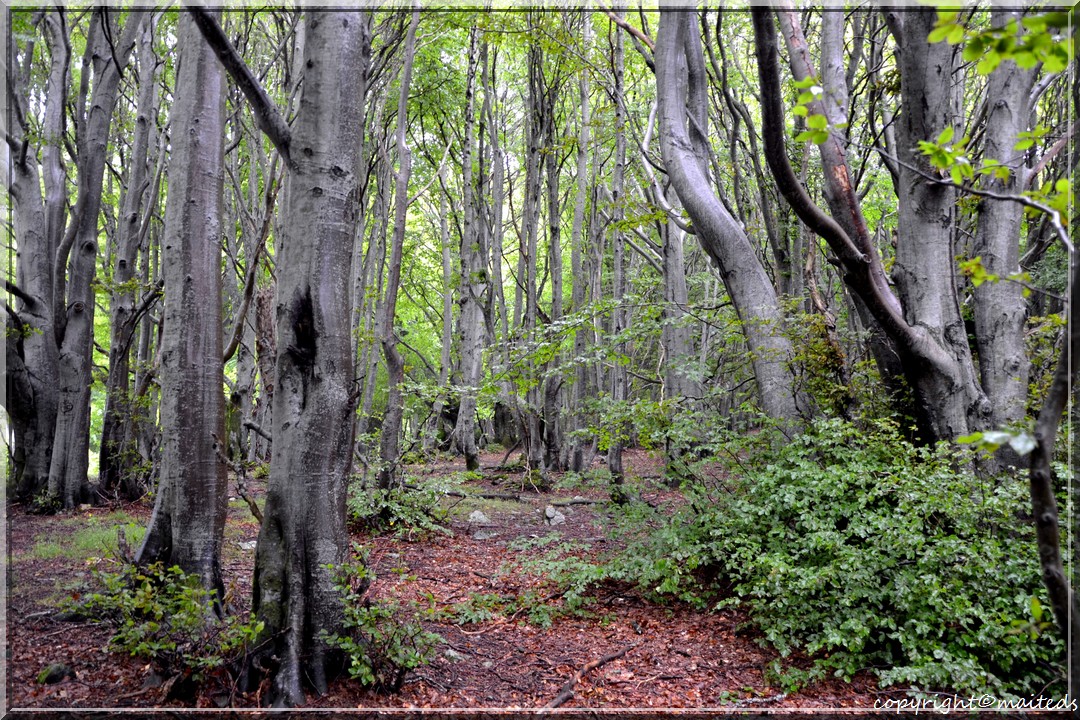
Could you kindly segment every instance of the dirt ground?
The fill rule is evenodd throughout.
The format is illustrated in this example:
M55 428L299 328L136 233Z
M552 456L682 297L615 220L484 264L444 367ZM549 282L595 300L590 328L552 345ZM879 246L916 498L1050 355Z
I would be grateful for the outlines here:
M521 540L548 538L551 532L593 554L616 544L600 521L604 505L581 502L604 499L601 489L582 487L539 493L512 473L494 473L502 455L483 456L484 480L469 482L468 492L513 493L524 501L449 498L452 536L436 534L419 538L353 535L356 542L366 545L376 577L371 596L415 601L435 612L421 624L444 638L431 663L411 673L398 694L377 694L344 677L334 682L326 696L309 695L310 708L542 708L561 697L563 708L677 708L780 709L871 708L882 694L868 675L847 683L833 678L788 695L768 682L765 668L777 653L763 647L744 612L734 608L706 614L682 603L655 604L632 588L607 585L594 589L588 615L559 613L564 598L539 574L521 569ZM144 526L152 509L146 502L112 508L88 508L71 515L34 516L18 505L8 506L7 705L12 708L257 707L260 697L208 688L186 699L165 698L161 682L147 662L107 651L110 629L97 623L59 620L56 607L109 555L109 542L89 558L61 551L73 533L90 523L102 523L107 537L114 535L108 525L119 509ZM249 600L257 524L241 501L231 503L223 565L230 596L241 609ZM471 599L520 596L531 591L552 607L550 628L530 621L523 612L495 613L485 621L464 623L459 608ZM640 450L627 454L628 471L643 478L660 478L658 461ZM38 673L55 662L67 665L75 674L55 684L38 684ZM412 469L418 475L440 476L463 472L463 464L446 462ZM547 505L576 499L577 504L558 505L566 522L550 526L544 519ZM644 496L654 502L678 500L665 486L655 482L655 491ZM469 522L474 509L485 514L487 522ZM56 543L60 551L42 551L47 543Z

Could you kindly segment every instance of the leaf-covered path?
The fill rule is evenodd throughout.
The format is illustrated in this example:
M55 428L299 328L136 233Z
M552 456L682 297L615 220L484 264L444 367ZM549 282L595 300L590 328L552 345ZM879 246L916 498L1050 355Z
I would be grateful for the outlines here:
M877 696L872 679L860 676L849 684L833 678L788 695L770 681L766 669L777 653L762 646L745 613L733 608L705 614L679 602L657 605L633 588L606 583L587 592L580 612L572 612L574 599L544 573L554 546L583 557L595 556L615 543L599 520L605 505L582 502L603 499L602 491L584 486L541 493L518 483L521 473L485 471L483 481L473 479L460 486L466 493L515 494L521 501L448 497L450 535L436 534L410 538L388 533L373 538L354 533L353 540L367 548L369 565L376 576L368 597L396 600L443 640L430 664L410 674L400 694L376 694L345 678L334 683L326 697L309 696L310 707L529 708L549 706L603 708L789 708L872 707ZM117 510L95 509L53 517L30 515L20 506L8 507L10 588L7 605L10 644L8 702L11 707L40 708L258 705L258 693L232 695L222 686L208 686L193 698L163 698L162 681L144 661L107 652L109 629L83 621L69 622L57 618L57 602L75 592L116 545L116 525L144 524L150 507L138 504ZM257 526L242 501L231 503L223 563L231 601L238 610L247 605ZM54 684L38 684L37 674L54 662L69 666L76 676ZM638 476L660 475L654 460L634 451L630 466ZM464 467L449 463L413 469L419 475L462 473ZM674 493L659 486L644 498L654 502L678 500ZM551 526L544 516L549 504L567 502L556 507L566 521ZM101 548L79 553L87 538L98 538ZM484 468L494 468L500 456L483 456Z

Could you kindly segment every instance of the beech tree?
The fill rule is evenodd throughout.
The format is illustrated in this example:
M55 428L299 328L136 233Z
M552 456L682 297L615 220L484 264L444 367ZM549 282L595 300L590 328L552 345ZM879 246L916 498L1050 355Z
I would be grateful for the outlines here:
M220 66L189 13L182 13L178 27L180 60L172 125L172 149L163 243L164 321L161 350L161 420L162 446L159 476L153 516L136 560L141 563L160 561L199 576L205 587L216 590L219 602L225 595L219 562L228 500L225 458L221 289L220 272L224 167L225 79Z

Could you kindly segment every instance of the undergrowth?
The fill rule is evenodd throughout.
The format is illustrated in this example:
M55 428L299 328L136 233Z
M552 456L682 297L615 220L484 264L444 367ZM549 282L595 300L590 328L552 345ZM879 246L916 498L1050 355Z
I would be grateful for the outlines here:
M354 546L355 561L335 567L335 585L343 600L344 622L341 632L333 633L322 632L322 638L345 654L348 674L365 686L381 692L398 692L409 672L429 662L436 648L443 640L441 636L427 631L409 615L416 613L416 609L393 600L373 601L367 594L376 578L367 563L364 549Z
M231 687L248 649L256 643L265 625L253 617L226 614L221 618L213 612L217 604L216 592L203 588L198 576L185 573L178 567L155 563L142 567L125 562L118 572L96 571L92 575L99 589L84 595L76 593L63 605L66 611L110 624L115 629L108 646L111 651L123 653L149 661L160 675L168 679L174 695L181 693L180 687L191 688L211 679L219 680L224 687Z
M675 597L703 609L744 605L765 639L785 659L798 650L814 658L810 670L798 670L781 660L771 668L773 679L789 690L830 673L848 679L864 669L874 672L882 685L916 690L1032 695L1063 687L1063 643L1052 623L1043 587L1024 480L1015 475L984 479L971 471L970 452L949 444L916 448L886 421L863 426L827 419L789 442L767 433L726 437L712 447L712 456L727 466L722 480L699 472L683 486L688 503L672 510L634 502L616 511L612 532L628 542L624 550L597 562L582 558L570 547L553 543L531 562L535 571L557 580L571 596L587 597L590 588L603 581L630 581L655 598Z

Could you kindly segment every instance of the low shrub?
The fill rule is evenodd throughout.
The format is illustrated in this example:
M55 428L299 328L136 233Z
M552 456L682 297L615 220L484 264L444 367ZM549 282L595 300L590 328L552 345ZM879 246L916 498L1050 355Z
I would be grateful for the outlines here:
M750 450L733 440L733 474L740 478L725 485L697 483L687 489L689 505L672 513L630 518L619 527L647 527L610 566L647 589L704 605L745 604L767 641L785 657L797 649L815 657L816 674L828 671L847 679L863 669L873 669L882 684L964 692L1035 694L1063 679L1063 643L1038 610L1048 605L1042 584L1032 525L1020 519L1030 503L1022 477L979 478L970 470L969 453L954 446L914 447L885 422L867 430L839 420L822 421L790 442L763 443L759 436Z
M364 561L363 552L358 550L361 560L335 567L335 584L343 600L345 619L342 630L337 633L322 633L327 642L345 653L349 675L366 686L382 692L397 692L402 686L409 672L429 662L442 638L438 635L424 630L420 624L406 617L410 609L395 601L373 601L366 595L376 578Z
M84 595L77 595L63 605L67 612L109 623L116 629L108 645L113 652L121 652L150 661L162 677L198 684L213 676L219 676L229 685L242 660L263 631L264 625L252 616L225 615L219 618L214 612L216 593L202 587L198 576L187 574L176 566L166 568L159 562L142 567L124 563L119 572L95 571L92 575L100 590Z

